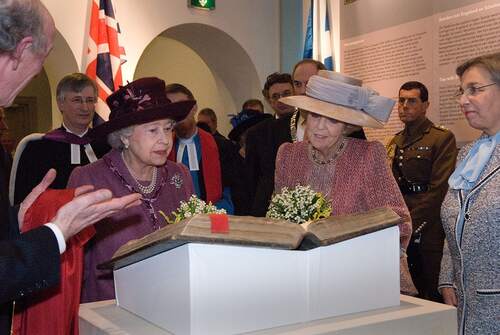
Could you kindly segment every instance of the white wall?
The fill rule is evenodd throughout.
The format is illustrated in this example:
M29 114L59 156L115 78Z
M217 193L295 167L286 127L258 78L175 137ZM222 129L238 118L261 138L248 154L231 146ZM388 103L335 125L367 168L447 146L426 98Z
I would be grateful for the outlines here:
M181 83L190 89L193 93L197 101L198 110L206 107L210 107L216 111L218 117L219 129L221 133L227 134L230 127L228 121L227 114L233 113L235 108L233 100L225 85L219 86L217 78L204 61L195 51L177 40L161 35L154 39L146 49L137 66L134 77L137 78L151 76L157 76L169 83ZM219 98L224 97L226 104Z
M137 65L144 51L154 38L170 28L189 23L198 23L215 28L225 33L238 44L251 61L257 74L257 80L250 79L249 92L258 92L267 75L279 69L279 0L216 0L217 9L213 11L196 10L187 7L186 0L114 0L116 16L122 31L121 42L126 50L128 62L122 67L124 80L133 80ZM83 70L87 41L88 19L90 8L90 0L73 0L69 1L53 0L42 0L55 19L57 29L66 43L79 69ZM61 60L54 56L64 43L57 43L48 61L53 69L57 69L57 63ZM216 74L217 80L231 82L224 84L230 88L234 85L234 78L230 78L229 73L234 69L229 68L223 76ZM53 91L60 77L46 68L47 74ZM220 103L225 106L239 103L239 101L226 102L222 101L229 98L227 92L221 92ZM222 49L205 53L207 57L216 53L223 57L226 50ZM69 69L72 65L67 64L58 68ZM233 92L231 98L235 99L238 94ZM68 50L62 52L67 56ZM57 107L53 104L53 109Z

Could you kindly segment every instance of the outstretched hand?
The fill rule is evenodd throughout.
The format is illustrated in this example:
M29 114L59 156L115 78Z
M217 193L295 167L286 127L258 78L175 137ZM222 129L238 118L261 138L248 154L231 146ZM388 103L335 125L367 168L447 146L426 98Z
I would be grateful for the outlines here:
M93 191L94 187L91 185L84 185L79 187L75 191L75 198L71 201L60 208L52 222L58 226L66 240L88 226L93 224L104 218L113 214L123 209L138 205L140 204L141 195L136 193L113 199L111 191L104 189ZM26 212L40 195L45 191L56 178L56 170L50 169L39 184L34 188L21 204L18 215L19 229L21 230Z
M59 227L66 241L83 229L123 209L138 205L140 204L141 195L137 193L130 194L119 198L113 198L111 191L104 189L93 191L93 186L87 185L78 187L75 191L75 198L71 201L60 208L52 222Z

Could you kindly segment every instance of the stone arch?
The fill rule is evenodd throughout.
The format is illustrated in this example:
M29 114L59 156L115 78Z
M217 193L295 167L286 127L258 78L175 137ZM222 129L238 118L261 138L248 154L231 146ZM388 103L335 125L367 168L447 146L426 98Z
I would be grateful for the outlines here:
M261 98L260 89L261 85L255 65L241 44L224 31L209 25L197 23L187 23L174 26L167 29L153 39L144 50L135 69L134 78L146 76L159 76L168 83L177 82L184 84L192 90L198 101L198 108L210 107L215 110L219 118L219 130L226 135L230 129L228 114L234 114L239 112L242 103L248 98ZM171 48L169 53L167 47Z

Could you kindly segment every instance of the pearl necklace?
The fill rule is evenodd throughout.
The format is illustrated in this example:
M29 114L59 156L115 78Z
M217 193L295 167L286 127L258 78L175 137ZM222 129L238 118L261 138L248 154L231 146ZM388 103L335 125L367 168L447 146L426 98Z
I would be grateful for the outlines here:
M317 164L322 165L326 165L331 163L336 160L336 159L342 151L345 145L345 138L343 138L340 143L340 144L333 155L328 159L324 160L319 157L319 151L315 148L311 146L311 157L313 161Z
M138 182L138 179L133 172L133 171L129 166L126 161L124 157L123 150L121 154L122 158L122 159L130 173L135 182L137 187L141 194L145 195L153 192L156 186L157 182L157 177L158 171L157 167L154 167L153 170L151 182L150 181L149 185L145 186Z

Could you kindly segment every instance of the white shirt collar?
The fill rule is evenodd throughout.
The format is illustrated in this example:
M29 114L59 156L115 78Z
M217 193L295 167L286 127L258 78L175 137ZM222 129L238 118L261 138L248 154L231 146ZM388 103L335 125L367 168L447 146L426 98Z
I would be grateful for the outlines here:
M78 134L70 130L64 123L63 121L62 124L62 125L67 132L75 135L79 137L82 137L86 135L89 129L87 126L87 128L82 134Z

